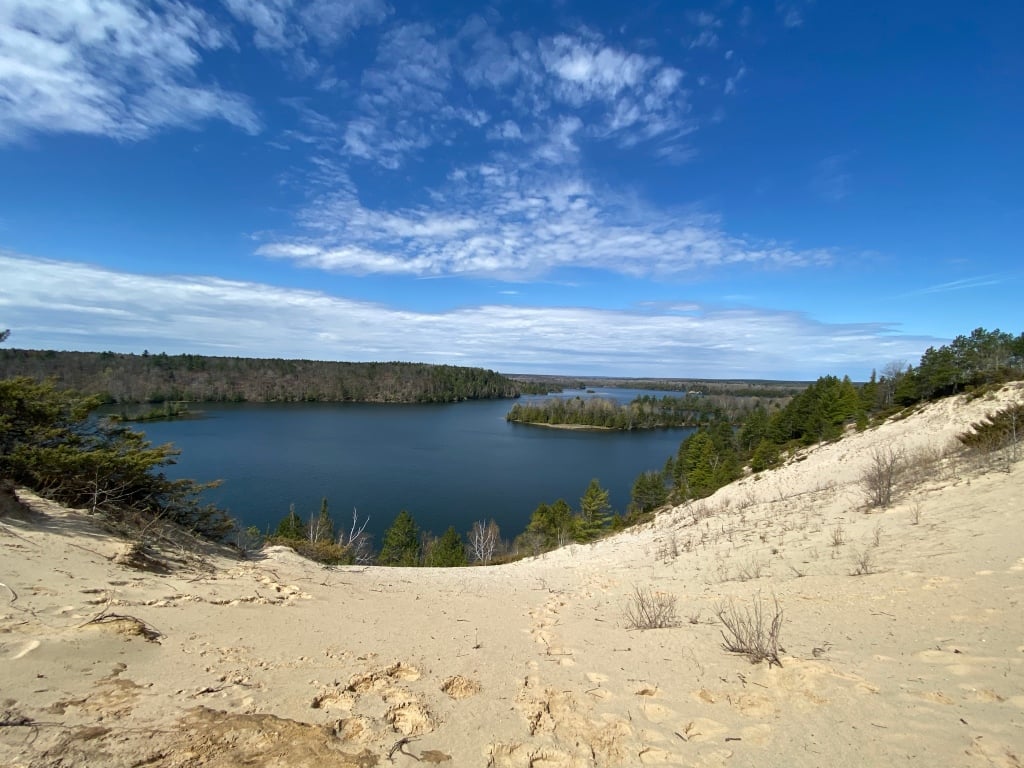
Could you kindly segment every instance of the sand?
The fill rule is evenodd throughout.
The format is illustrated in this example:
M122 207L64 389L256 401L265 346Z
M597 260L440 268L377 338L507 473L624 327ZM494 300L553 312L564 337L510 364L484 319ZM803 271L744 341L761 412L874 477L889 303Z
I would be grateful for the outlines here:
M960 432L1006 402L1024 400L1024 389L1015 385L987 398L945 400L905 418L805 451L778 470L741 480L702 502L671 509L650 524L591 545L574 545L535 559L490 568L410 569L317 566L282 548L270 548L245 561L212 547L197 555L165 545L147 571L92 517L19 491L26 509L0 516L0 766L362 766L427 764L535 768L582 766L1020 766L1024 760L1024 537L1021 532L1024 464L941 456ZM724 651L716 610L731 604L741 611L758 599L783 611L778 667ZM918 465L887 510L867 510L861 478L874 449L904 450ZM629 629L623 613L637 587L675 599L679 626L647 630Z

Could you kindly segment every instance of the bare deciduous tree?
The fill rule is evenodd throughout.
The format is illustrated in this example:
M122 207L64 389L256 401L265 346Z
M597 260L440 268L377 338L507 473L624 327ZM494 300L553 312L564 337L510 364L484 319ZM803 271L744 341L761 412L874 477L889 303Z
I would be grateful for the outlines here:
M475 521L468 535L469 548L473 561L488 565L497 550L500 539L500 529L492 518L489 522Z
M369 522L369 516L360 523L357 510L354 506L352 516L352 524L347 534L343 529L339 536L338 544L348 549L354 563L361 564L373 563L372 538L365 530Z

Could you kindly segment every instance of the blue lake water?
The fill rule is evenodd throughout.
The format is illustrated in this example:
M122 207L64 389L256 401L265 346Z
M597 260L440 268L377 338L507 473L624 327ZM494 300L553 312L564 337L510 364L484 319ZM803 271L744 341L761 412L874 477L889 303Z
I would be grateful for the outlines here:
M182 451L177 464L167 469L168 476L225 481L221 487L207 493L207 500L226 508L246 525L275 526L293 502L304 518L319 510L321 497L327 496L336 523L345 524L355 506L369 520L378 547L382 533L402 508L411 512L421 528L440 534L451 524L464 534L475 520L494 518L507 539L521 532L537 504L564 498L575 508L590 479L596 477L611 493L611 502L618 512L626 509L633 481L643 470L659 469L691 430L679 429L640 432L570 431L506 423L504 416L515 401L506 400L437 405L315 404L194 405L204 418L137 424L155 444L171 442ZM591 394L629 402L639 391L606 390ZM578 391L564 396L588 396Z

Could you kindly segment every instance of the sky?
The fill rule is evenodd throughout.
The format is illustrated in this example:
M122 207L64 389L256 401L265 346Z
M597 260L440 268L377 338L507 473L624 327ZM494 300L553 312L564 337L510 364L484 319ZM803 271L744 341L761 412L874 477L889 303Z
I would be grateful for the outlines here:
M482 366L504 372L626 376L806 379L834 373L859 380L895 361L916 362L922 352L978 327L1021 333L1024 225L1024 5L1018 2L811 0L404 2L396 0L0 0L0 328L10 328L9 347L350 360L400 360Z

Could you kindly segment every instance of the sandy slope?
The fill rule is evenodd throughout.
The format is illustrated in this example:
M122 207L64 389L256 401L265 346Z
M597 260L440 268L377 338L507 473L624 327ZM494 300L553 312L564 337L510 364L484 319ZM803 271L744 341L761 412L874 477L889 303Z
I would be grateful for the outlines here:
M925 463L917 482L887 511L867 514L859 478L874 446L934 453L1000 402L1024 397L1020 387L972 403L951 399L905 419L806 452L781 470L740 481L695 506L677 508L648 526L590 546L573 546L530 561L486 569L321 568L277 547L248 562L210 551L202 559L165 550L171 569L153 573L117 563L126 544L103 533L89 517L24 494L32 512L0 520L0 766L374 766L423 763L459 766L844 766L848 765L1019 766L1024 760L1024 537L1021 532L1024 466L977 468L962 458ZM714 608L730 600L748 605L758 595L777 598L784 612L781 669L724 652ZM647 631L627 630L622 612L635 585L677 596L680 627ZM872 573L849 575L866 551Z

